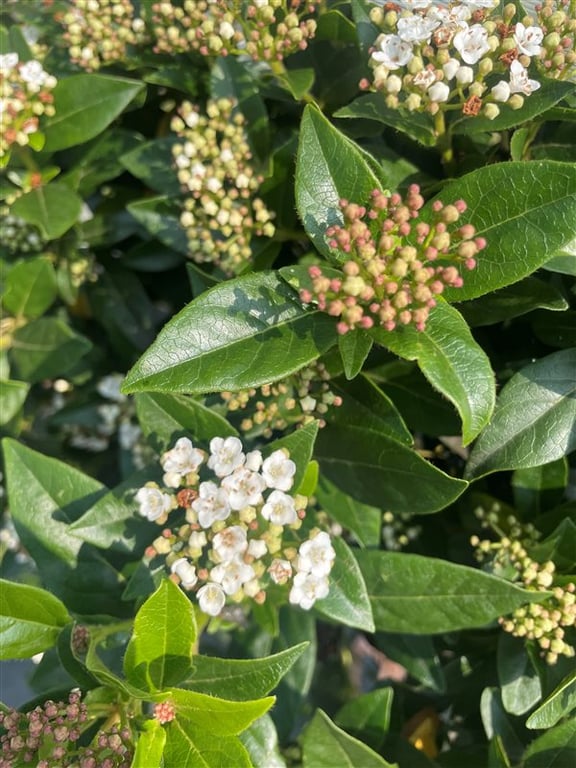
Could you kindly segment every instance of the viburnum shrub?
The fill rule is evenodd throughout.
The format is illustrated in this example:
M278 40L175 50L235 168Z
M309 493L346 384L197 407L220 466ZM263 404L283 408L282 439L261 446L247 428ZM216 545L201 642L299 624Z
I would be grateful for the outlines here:
M576 3L572 0L533 2L385 0L5 0L0 9L0 217L1 221L0 416L3 464L0 489L0 636L2 696L0 707L0 768L249 768L373 768L536 768L573 766L576 735L576 464L576 282Z

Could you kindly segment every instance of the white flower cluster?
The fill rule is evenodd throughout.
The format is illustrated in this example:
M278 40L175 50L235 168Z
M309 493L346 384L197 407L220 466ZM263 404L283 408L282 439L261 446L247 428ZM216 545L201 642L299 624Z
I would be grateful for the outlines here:
M318 599L326 597L330 588L328 578L335 556L328 533L314 529L303 543L296 536L305 516L306 497L291 494L296 468L285 449L277 449L264 459L259 449L245 453L242 443L237 437L212 438L208 455L194 446L189 438L183 436L161 458L164 487L149 483L134 494L142 516L164 527L170 516L178 521L166 528L147 551L147 557L164 556L174 579L186 590L194 590L201 610L211 616L219 616L227 602L240 603L247 597L261 604L265 601L267 589L292 583L288 601L309 610Z
M463 114L473 116L480 113L493 120L499 113L498 103L507 103L516 110L522 106L524 97L529 96L540 87L540 83L530 78L528 72L531 60L541 55L544 34L541 27L533 25L530 19L511 24L516 8L512 4L505 7L503 17L495 13L496 0L465 0L445 6L434 5L422 0L413 0L406 11L373 8L370 15L372 20L385 30L376 40L369 63L373 70L373 83L362 81L361 86L366 89L372 87L387 94L386 102L389 107L402 108L410 112L427 111L432 114L461 105ZM504 78L497 80L497 74L503 74Z

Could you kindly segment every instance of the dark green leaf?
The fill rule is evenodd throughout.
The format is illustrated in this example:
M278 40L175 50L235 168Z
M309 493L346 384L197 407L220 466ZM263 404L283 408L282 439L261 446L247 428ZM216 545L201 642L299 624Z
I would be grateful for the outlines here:
M300 101L309 93L314 84L315 76L315 72L313 68L304 68L302 69L289 69L285 71L280 78L280 82L289 90L295 100Z
M530 716L526 722L527 727L533 729L539 729L550 728L556 725L560 719L571 714L576 707L576 670L565 677L558 686L542 703Z
M436 142L433 121L424 113L404 113L400 110L388 108L385 103L385 98L383 94L375 93L361 96L347 106L337 111L334 116L338 118L359 118L377 121L405 133L411 138L426 146L433 146Z
M540 680L522 641L506 633L502 633L499 638L497 659L498 667L498 675L501 688L502 703L507 713L514 715L521 715L527 712L540 700L542 693Z
M85 337L75 333L62 319L43 317L34 320L15 331L10 355L20 378L33 383L49 378L63 375L78 363L79 359L89 351L92 345Z
M522 764L524 768L572 768L576 759L576 719L572 718L564 724L554 727L531 743L525 751Z
M341 491L325 477L321 475L315 494L320 505L332 518L354 534L359 543L364 546L378 546L380 542L382 523L382 509L365 505L355 500Z
M338 344L344 367L344 371L347 379L354 379L362 369L364 363L372 347L373 341L372 337L365 331L359 329L346 334L338 336Z
M17 415L25 401L30 388L30 384L21 381L7 380L0 379L0 426L5 426Z
M312 456L312 454L319 427L318 421L314 421L294 431L285 437L279 439L269 444L264 452L265 456L269 455L274 451L280 449L285 449L289 451L291 460L295 462L296 466L296 470L293 481L293 485L294 489L298 489L303 480Z
M316 39L326 39L340 42L353 43L357 42L356 28L355 24L338 10L329 10L319 16L316 34Z
M435 647L434 638L425 635L403 634L395 634L380 632L375 637L377 647L388 657L406 669L408 673L426 687L440 693L444 693L447 686L444 667Z
M369 15L369 4L364 0L352 0L351 6L353 19L355 24L359 47L362 53L368 58L369 51L380 31L371 21Z
M82 200L78 195L62 183L51 183L45 186L38 187L20 196L11 207L12 213L39 228L45 237L49 240L59 238L77 222L82 208Z
M9 272L6 279L6 288L2 298L3 305L9 312L16 316L37 317L43 314L51 305L57 297L57 288L54 269L51 261L44 257L35 257L16 264Z
M551 316L543 312L536 313L532 321L532 326L535 336L546 345L557 348L568 348L574 346L576 339L576 311L572 310L568 310L560 315Z
M380 749L390 726L391 709L394 692L393 688L379 688L349 701L339 709L334 719L337 725L356 735L374 749Z
M141 144L119 158L121 164L137 178L145 183L149 188L165 195L176 197L182 192L173 163L172 147L179 141L175 136L165 137Z
M532 519L537 515L561 503L568 480L568 462L564 456L556 461L536 467L527 468L516 470L513 474L511 482L514 495L514 503L516 507L522 514L522 519Z
M267 768L286 768L286 764L279 751L278 746L278 738L275 726L269 715L264 715L253 723L249 728L240 735L240 740L248 752L254 766L261 766Z
M128 204L127 209L138 222L152 235L165 245L184 255L189 255L189 247L186 232L180 224L178 211L168 196L160 196L149 198Z

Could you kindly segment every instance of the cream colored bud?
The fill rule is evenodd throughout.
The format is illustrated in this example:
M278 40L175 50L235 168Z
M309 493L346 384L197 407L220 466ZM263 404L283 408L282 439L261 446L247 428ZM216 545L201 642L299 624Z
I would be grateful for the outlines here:
M491 58L485 58L480 61L479 66L479 73L483 76L490 74L493 70L493 62Z
M517 110L522 108L524 104L524 97L519 94L514 94L509 98L508 104L512 109Z
M409 72L414 75L423 70L424 64L422 58L418 56L414 56L410 61L407 66Z
M400 92L402 88L402 80L399 76L395 75L390 75L386 81L385 88L388 93L392 94L396 94Z
M490 103L485 106L483 112L485 117L491 120L495 119L500 113L499 107L496 104Z

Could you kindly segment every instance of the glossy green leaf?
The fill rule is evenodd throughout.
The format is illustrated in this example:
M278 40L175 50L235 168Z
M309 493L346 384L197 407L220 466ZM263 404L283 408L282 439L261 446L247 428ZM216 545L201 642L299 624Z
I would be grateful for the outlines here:
M138 701L149 700L153 697L149 690L136 687L126 680L118 676L101 658L98 652L100 646L107 643L110 637L126 629L124 627L113 624L90 628L89 645L85 658L86 669L103 685L126 698L130 697ZM160 701L168 697L167 693L154 695L155 700Z
M355 735L374 749L380 749L382 745L390 726L390 720L394 690L390 687L385 688L378 688L346 702L337 712L334 719L336 725Z
M576 430L574 426L576 419L576 382L574 374L576 367L576 348L554 353L523 368L504 386L499 396L492 421L479 438L472 451L466 470L467 477L474 479L496 471L535 466L548 463L562 457L576 446Z
M559 315L550 316L548 313L542 312L535 313L532 322L532 326L535 336L546 345L556 348L568 348L574 346L576 338L576 310L568 310Z
M42 317L34 320L14 332L10 355L20 378L33 383L52 377L62 376L78 363L78 360L90 350L92 346L88 339L74 332L69 325L59 318Z
M127 210L149 233L166 246L184 255L189 255L189 247L186 232L180 224L178 211L169 196L158 196L151 198L147 198L127 205Z
M576 217L576 164L548 161L492 164L472 172L445 186L438 197L446 204L463 198L469 206L463 218L474 225L477 235L486 238L487 246L479 255L477 267L466 275L462 288L446 290L445 296L451 301L468 300L518 281L529 275L546 262L574 237L574 221ZM430 217L432 200L421 211L424 218Z
M378 546L380 542L382 523L382 509L362 504L340 490L325 477L321 475L315 495L321 508L327 512L331 517L345 528L351 531L360 544L364 546Z
M256 699L264 696L275 688L287 672L307 648L308 643L304 642L273 655L264 658L238 659L228 659L199 655L194 657L194 668L192 676L182 684L188 689L195 690L214 696L240 701L250 698Z
M502 702L500 689L496 687L486 687L482 692L479 704L480 713L486 736L491 740L498 736L500 738L503 749L507 754L520 756L523 746L521 739L518 733L513 720L504 709Z
M157 339L128 374L124 383L124 391L131 392L145 390L198 393L256 387L284 377L314 360L336 342L334 323L324 313L304 311L293 291L273 273L258 273L227 281L202 294L179 313L164 327Z
M151 690L159 690L181 682L189 672L194 645L197 637L196 623L192 604L180 588L169 579L164 579L157 590L150 596L140 608L135 618L133 632L124 657L124 672L128 681L138 687Z
M21 381L7 380L0 379L0 426L5 426L17 415L24 403L28 394L30 388L30 384Z
M144 87L143 83L135 80L91 73L76 75L60 79L54 91L55 115L44 122L46 140L45 151L52 152L81 144L93 138L103 131L125 108Z
M34 257L18 263L9 271L6 280L6 288L2 298L3 305L13 315L31 318L40 316L48 309L57 297L57 288L54 269L51 261L44 257Z
M429 116L423 113L409 113L405 114L398 110L387 107L385 103L385 95L378 93L361 95L350 104L337 111L334 116L338 118L361 118L379 122L403 132L411 138L426 146L434 146L436 139L433 121Z
M363 743L354 738L333 723L322 710L318 710L304 733L303 742L303 764L304 768L351 768L391 768L391 764Z
M278 746L278 737L276 729L272 720L269 715L264 715L257 720L242 733L239 738L246 749L254 766L260 766L268 768L286 768L286 764L280 753Z
M344 371L347 379L354 379L362 369L364 363L372 347L373 339L369 334L362 330L358 329L346 334L338 336L338 344L344 367Z
M522 762L523 768L571 768L576 760L576 719L572 718L566 722L549 730L530 744L524 753Z
M371 21L369 15L369 10L372 6L365 0L352 0L351 4L352 16L355 24L358 43L360 49L364 55L368 58L369 51L380 31Z
M556 461L536 467L518 469L513 473L511 481L514 498L514 504L524 519L532 519L537 515L561 503L568 482L569 470L567 459L563 457Z
M36 563L45 586L65 603L68 609L85 615L104 613L117 615L125 610L120 600L122 577L97 551L85 544L69 532L69 526L97 501L103 494L105 489L100 483L63 462L47 457L21 445L14 440L6 439L3 443L7 488L12 518L23 545Z
M315 76L315 71L311 68L304 68L300 69L288 69L280 76L279 80L290 92L295 100L300 101L309 93L314 84Z
M156 719L150 719L143 723L142 729L139 733L134 754L130 768L149 768L162 765L162 757L166 741L166 731Z
M82 199L63 183L53 183L38 187L20 196L11 207L11 211L14 215L39 228L46 239L51 240L59 238L71 228L78 220L82 206Z
M185 396L159 393L140 393L135 396L136 410L141 427L145 435L152 438L165 447L179 435L184 434L191 436L194 441L208 441L214 437L224 437L237 435L237 432L227 420L197 400Z
M389 658L406 669L409 675L420 681L423 686L439 693L445 693L447 685L446 676L443 663L437 651L433 637L422 635L378 632L375 637L376 646Z
M555 564L557 572L572 574L576 571L576 520L572 520L567 517L561 521L557 527L544 540L539 542L530 549L530 555L539 562L544 562L551 559Z
M332 542L336 555L333 568L329 576L330 591L327 597L316 602L314 607L317 612L335 622L370 632L375 630L370 602L364 579L352 552L343 539L339 538L333 538Z
M335 10L329 10L319 16L316 34L316 39L324 39L342 42L354 43L357 41L356 28L354 23L339 11Z
M253 768L248 752L237 737L224 737L210 732L206 733L201 730L178 718L167 725L166 730L166 743L163 755L163 768L232 768Z
M275 697L269 697L252 700L233 701L215 697L193 691L178 688L170 690L170 698L178 713L179 720L193 724L193 728L222 736L237 735L258 718L268 711L275 701Z
M507 713L514 715L522 715L531 709L541 698L542 692L540 679L524 646L522 641L506 633L502 633L499 638L497 656L498 674L501 690L502 703Z
M315 108L307 106L302 119L296 169L296 201L299 214L308 235L318 250L328 257L330 253L325 237L326 228L342 221L338 200L345 198L355 201L367 200L371 191L381 185L358 147L330 124L326 118Z
M558 686L541 704L530 716L525 723L527 727L533 729L541 729L550 728L556 725L561 719L570 715L576 708L576 669L565 677Z
M145 183L147 187L162 194L174 197L178 197L181 193L181 187L174 166L172 151L173 146L180 141L176 136L172 135L141 144L121 156L119 160L123 167L138 179Z
M359 550L356 555L370 595L376 628L389 632L431 634L484 626L524 604L545 599L546 594L525 590L513 584L478 570L439 559L404 553Z
M495 400L495 378L487 355L473 338L467 325L457 310L442 301L432 311L425 330L420 332L412 326L404 326L390 332L380 328L371 330L371 334L376 341L405 359L416 360L422 372L431 384L454 404L462 419L463 443L468 444L486 426L492 414Z
M53 646L61 629L71 620L64 604L57 597L42 589L1 579L0 584L0 660L28 658Z

